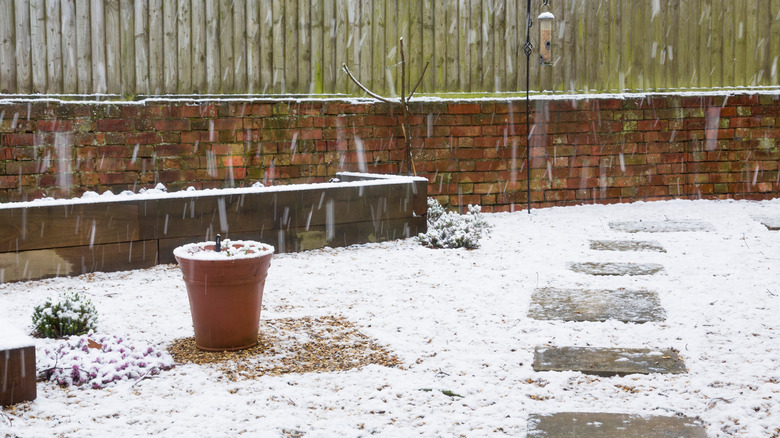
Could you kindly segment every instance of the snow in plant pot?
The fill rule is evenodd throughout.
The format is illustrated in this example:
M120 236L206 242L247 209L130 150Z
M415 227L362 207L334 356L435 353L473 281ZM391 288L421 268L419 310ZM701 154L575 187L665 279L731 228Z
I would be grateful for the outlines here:
M174 250L174 255L181 269L188 293L195 336L195 344L200 350L213 351L238 350L255 346L257 340L264 285L274 248L269 245L254 241L231 241L226 239L220 243L219 234L216 241L195 243L181 246Z

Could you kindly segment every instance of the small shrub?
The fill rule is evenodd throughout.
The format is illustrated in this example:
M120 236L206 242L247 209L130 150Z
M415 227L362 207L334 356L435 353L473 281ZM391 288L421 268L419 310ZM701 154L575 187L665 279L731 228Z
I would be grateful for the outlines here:
M122 380L139 380L148 376L155 375L174 366L174 362L170 354L144 342L134 342L114 336L102 337L95 341L86 336L75 336L45 348L43 356L39 358L37 367L42 370L38 376L39 380L54 382L63 387L88 385L95 390Z
M35 332L39 337L54 338L59 338L67 336L85 334L96 329L97 321L97 311L91 302L82 294L76 292L66 293L61 294L56 302L50 297L42 304L34 308L32 319Z
M452 212L447 212L435 199L428 198L428 231L417 236L417 240L425 246L433 248L462 248L473 249L479 247L479 240L486 234L490 227L481 212L481 207L469 205L467 214L462 215Z

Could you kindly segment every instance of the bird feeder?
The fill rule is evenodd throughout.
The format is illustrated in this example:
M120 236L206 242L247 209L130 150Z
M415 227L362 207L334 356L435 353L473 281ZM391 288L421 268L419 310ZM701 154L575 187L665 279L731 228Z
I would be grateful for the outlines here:
M540 33L540 64L552 64L552 45L551 41L552 29L552 24L555 17L549 10L541 13L538 17Z

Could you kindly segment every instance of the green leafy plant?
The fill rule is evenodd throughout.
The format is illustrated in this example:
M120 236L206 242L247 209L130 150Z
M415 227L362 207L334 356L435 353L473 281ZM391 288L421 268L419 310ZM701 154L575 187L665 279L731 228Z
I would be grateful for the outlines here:
M96 329L97 321L97 311L92 303L84 295L77 292L66 292L60 294L57 300L50 298L34 308L32 319L36 335L48 338L61 338L66 336L86 334Z

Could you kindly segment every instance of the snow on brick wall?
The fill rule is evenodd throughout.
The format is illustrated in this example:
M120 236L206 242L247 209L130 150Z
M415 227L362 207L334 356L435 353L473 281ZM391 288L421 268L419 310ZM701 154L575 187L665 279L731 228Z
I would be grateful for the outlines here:
M354 100L273 101L269 100L209 101L150 100L140 103L95 103L50 101L0 102L0 202L49 197L77 196L87 190L120 192L163 183L170 189L248 186L255 182L282 184L325 181L342 170L397 174L404 157L399 111L388 104ZM641 95L535 99L531 101L531 199L534 206L606 203L677 198L735 198L762 199L780 196L780 94L725 94ZM448 205L482 204L486 211L522 209L526 202L526 121L524 100L481 100L459 101L432 100L411 104L414 164L419 175L429 178L429 193Z

